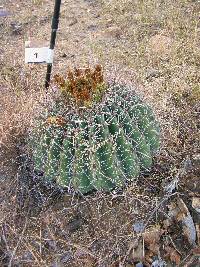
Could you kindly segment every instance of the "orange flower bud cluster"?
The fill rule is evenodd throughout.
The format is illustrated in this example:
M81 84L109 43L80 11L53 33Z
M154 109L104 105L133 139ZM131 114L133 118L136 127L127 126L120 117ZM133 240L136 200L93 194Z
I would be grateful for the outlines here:
M66 121L63 117L59 116L50 116L52 117L48 117L46 121L48 125L49 124L58 126L62 126L66 124Z
M104 84L104 81L102 71L102 66L100 65L96 65L94 70L92 71L90 68L82 69L75 68L74 71L70 70L68 70L67 74L67 78L66 80L62 77L59 75L55 75L54 78L55 82L59 85L63 92L69 92L70 94L75 100L79 105L85 105L83 104L92 102L94 96L98 87L100 85Z

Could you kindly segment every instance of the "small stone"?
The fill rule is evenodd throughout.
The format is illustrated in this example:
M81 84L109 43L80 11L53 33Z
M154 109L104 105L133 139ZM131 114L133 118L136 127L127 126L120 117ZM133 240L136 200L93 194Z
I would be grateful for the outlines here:
M0 17L6 17L10 15L10 13L8 11L4 10L0 10Z
M97 4L97 0L84 0L84 2L88 3L90 5L95 6Z
M156 260L152 263L151 267L163 267L167 266L165 262L166 261L160 260Z
M74 18L70 18L70 23L69 21L68 26L72 26L76 24L77 22L78 24L78 20L77 19L73 17Z
M158 70L154 69L151 69L147 70L147 72L146 79L159 78L161 76L161 72Z
M121 29L119 27L115 26L112 26L108 28L104 33L106 37L119 38L120 38L120 37L123 33Z
M64 52L61 57L66 58L67 56L66 52L65 54Z
M193 154L191 161L192 161L192 165L195 171L200 171L200 154L195 154L194 156Z
M94 18L100 18L100 14L98 13L94 15Z
M73 233L74 232L78 230L83 224L83 220L77 216L73 218L68 224L68 228L69 232Z
M57 246L56 241L52 240L47 240L46 242L46 246L49 248L47 249L56 250Z
M135 267L143 267L144 266L142 262L140 262L136 264Z
M28 262L30 262L34 260L32 253L29 251L28 251L24 253L22 257L22 260Z
M137 233L142 232L144 229L144 223L141 221L136 222L133 226L133 230Z
M10 24L11 28L13 34L18 35L22 33L22 24L18 22L13 22Z
M57 262L53 262L50 266L51 267L61 267Z
M97 25L92 24L90 25L86 28L90 31L96 31L98 27L97 26Z
M51 17L50 16L47 16L43 17L40 21L40 25L42 25L50 21L51 19Z
M181 198L177 198L176 201L171 202L169 206L168 205L169 209L168 215L172 218L174 218L177 222L181 222L183 227L183 233L187 238L189 242L191 245L195 245L196 241L196 231L193 219L186 205L182 199Z
M66 263L70 262L73 258L72 253L68 251L68 252L65 253L61 256L60 261L60 262L64 264L65 263Z
M197 212L200 214L200 197L193 197L192 202L192 206L196 211Z

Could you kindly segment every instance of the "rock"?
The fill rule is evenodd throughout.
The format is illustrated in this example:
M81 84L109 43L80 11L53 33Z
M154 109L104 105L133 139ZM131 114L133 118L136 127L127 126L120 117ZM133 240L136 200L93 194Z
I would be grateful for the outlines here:
M195 246L196 238L196 231L194 223L190 213L187 207L181 198L177 198L175 202L174 200L169 206L169 211L168 215L172 218L176 220L177 222L181 222L182 224L183 232L186 237L191 245Z
M194 169L195 173L196 171L200 171L200 154L195 154L194 156L193 154L191 161L192 161L192 165Z
M10 27L11 25L11 30L14 35L18 35L22 33L23 27L22 28L23 25L19 22L11 22Z
M94 14L94 18L100 18L100 14L99 13L95 13L97 14Z
M77 18L73 17L69 18L69 20L68 26L70 26L70 27L76 24L77 22L78 24L78 22Z
M40 19L40 25L43 25L50 21L51 21L52 17L51 15L47 16L44 16L44 17Z
M56 261L52 263L51 263L50 267L61 267L61 265Z
M85 0L83 1L90 5L94 7L97 5L98 1L99 0Z
M70 55L64 52L65 53L62 53L61 57L64 58L68 59L73 58L76 56L74 54Z
M10 15L10 13L8 11L4 10L0 10L0 17L6 17Z
M108 28L104 31L102 33L105 37L114 38L120 38L120 37L123 33L121 29L119 27L115 26L112 26Z
M156 260L152 263L151 267L163 267L167 266L165 261L164 261L160 259L161 260Z
M197 241L197 243L198 245L196 249L197 249L199 255L200 257L200 224L199 223L200 219L198 219L198 223L196 225Z
M72 219L69 221L68 225L68 229L70 233L72 233L80 229L83 224L83 222L82 217L81 219L78 215L76 216Z
M68 251L66 252L61 256L60 261L61 263L65 264L70 262L71 260L72 262L73 257L71 252Z
M30 262L34 260L34 258L31 252L29 251L28 251L24 253L22 257L22 260L28 262Z
M147 72L146 79L159 78L161 76L161 72L158 70L154 69L151 69L147 70Z
M141 221L136 222L133 226L133 230L137 233L139 233L143 231L144 229L144 223Z
M140 262L136 264L135 267L144 267L143 263L141 262Z
M90 25L86 28L90 31L96 31L98 27L97 25L92 24Z
M163 181L163 187L165 192L169 194L170 192L170 194L174 192L172 191L176 191L178 187L179 177L174 177L174 179L169 182L170 181Z
M67 56L66 52L65 54L64 52L61 56L61 57L66 58Z
M195 210L196 212L200 214L200 197L193 197L192 202L192 206Z
M58 248L57 247L56 241L52 240L48 239L50 240L46 240L45 244L45 248L46 247L50 250L54 251Z

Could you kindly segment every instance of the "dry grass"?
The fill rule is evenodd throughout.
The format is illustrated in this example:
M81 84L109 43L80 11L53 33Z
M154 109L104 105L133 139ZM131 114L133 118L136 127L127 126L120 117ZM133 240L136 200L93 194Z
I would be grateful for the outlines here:
M108 81L113 79L135 85L137 90L154 109L162 128L162 148L155 160L156 164L151 176L145 177L136 185L132 185L117 194L104 194L96 193L90 196L81 197L64 195L61 200L59 194L51 188L42 186L40 180L32 181L27 185L23 185L24 169L18 168L24 164L18 161L19 151L24 151L22 144L26 138L30 127L44 102L43 86L46 67L42 66L23 66L23 44L29 33L46 42L49 38L52 2L36 0L29 2L23 0L17 2L18 6L11 1L3 1L3 6L13 14L7 18L0 18L1 50L0 64L1 92L1 152L2 166L1 171L2 181L0 189L3 193L0 199L1 212L0 217L1 231L0 258L3 266L99 266L106 266L126 255L134 235L132 229L133 223L138 220L154 224L159 222L158 214L163 214L159 209L155 211L155 207L163 198L162 185L166 180L174 178L187 158L199 153L199 109L200 103L199 72L200 52L199 43L200 39L198 19L199 5L198 1L135 1L127 0L94 1L94 6L88 1L63 1L60 29L58 35L55 58L54 72L64 73L67 66L85 67L89 64L100 63L104 66ZM11 21L22 25L19 33L12 29ZM68 57L61 57L65 52Z

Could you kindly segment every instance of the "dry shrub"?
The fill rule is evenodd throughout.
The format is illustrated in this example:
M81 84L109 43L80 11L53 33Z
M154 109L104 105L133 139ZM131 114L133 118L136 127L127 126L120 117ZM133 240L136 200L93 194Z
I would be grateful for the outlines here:
M6 147L9 146L9 142L16 142L16 140L21 134L22 136L27 129L27 127L31 125L30 124L33 117L33 108L34 110L33 104L34 100L33 95L28 96L24 94L24 92L20 93L20 95L16 95L15 92L11 91L8 89L4 89L3 93L2 94L2 100L3 120L1 123L1 144Z
M0 76L2 81L1 90L1 100L0 115L1 119L0 124L0 151L1 167L0 174L2 177L2 179L7 178L11 179L17 174L19 151L19 147L21 143L24 143L25 136L27 136L27 131L33 123L35 117L39 112L39 105L41 108L43 102L45 101L45 93L44 89L38 91L37 83L33 80L37 80L38 74L32 69L24 70L18 65L12 65L6 62L1 69Z

